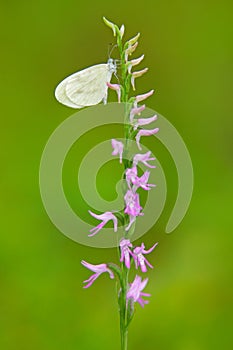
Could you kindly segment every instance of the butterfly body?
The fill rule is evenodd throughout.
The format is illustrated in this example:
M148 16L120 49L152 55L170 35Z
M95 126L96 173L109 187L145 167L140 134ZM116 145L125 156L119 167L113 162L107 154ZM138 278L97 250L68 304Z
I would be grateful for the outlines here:
M102 101L105 103L107 99L107 93L108 89L107 85L110 81L113 73L116 73L116 63L113 59L109 59L106 64L98 64L87 68L77 72L69 76L59 83L55 91L55 96L58 101L63 104L69 107L74 108L82 108L86 106L96 105Z

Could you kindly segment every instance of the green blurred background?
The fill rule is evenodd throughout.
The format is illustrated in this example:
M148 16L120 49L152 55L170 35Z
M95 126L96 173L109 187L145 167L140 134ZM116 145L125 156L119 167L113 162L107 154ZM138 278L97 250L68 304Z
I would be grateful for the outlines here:
M119 349L118 317L114 283L105 275L88 290L82 290L82 280L90 275L80 264L81 259L96 263L116 260L116 249L95 249L80 245L63 236L51 223L43 207L40 197L38 181L39 162L45 143L55 128L74 112L57 103L53 96L55 85L67 75L87 66L106 61L108 44L113 41L111 30L102 23L103 15L120 25L125 24L127 38L141 31L140 44L135 57L145 52L145 65L151 69L137 84L138 92L144 92L155 87L156 93L146 104L164 115L180 132L191 154L195 176L195 187L191 206L181 225L170 235L164 234L165 226L176 197L177 181L175 167L170 157L161 145L151 146L164 168L168 183L168 198L163 215L151 231L143 238L147 246L158 240L159 246L150 258L156 269L149 271L150 281L146 291L152 294L150 304L143 310L138 306L135 318L130 328L129 349L188 350L229 349L233 348L232 325L233 302L232 261L233 238L229 227L232 221L232 84L233 73L232 18L233 5L231 1L201 1L167 0L136 2L115 1L80 2L72 0L62 1L1 1L1 12L1 174L0 299L0 348L6 350ZM81 201L74 190L77 174L72 170L77 164L77 157L88 150L89 143L84 140L67 163L63 184L71 204L78 212ZM89 142L103 140L107 130L100 128L97 134L89 136ZM111 190L104 188L101 193L107 198ZM106 166L106 173L110 173L111 167ZM99 181L100 187L106 183Z

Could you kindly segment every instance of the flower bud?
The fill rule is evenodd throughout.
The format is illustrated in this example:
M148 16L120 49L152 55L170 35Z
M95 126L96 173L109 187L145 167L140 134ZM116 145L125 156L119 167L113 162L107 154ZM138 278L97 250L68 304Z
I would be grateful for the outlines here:
M131 84L133 88L134 91L135 89L135 78L141 77L142 75L148 71L148 68L145 68L145 69L138 71L133 72L132 75L131 80Z
M146 93L141 95L137 95L136 98L136 103L140 102L151 96L154 92L154 90L150 90L150 91Z
M126 62L128 60L128 56L132 54L136 49L138 45L138 42L137 42L133 45L128 47L125 51L125 58Z
M128 40L127 44L129 45L127 46L131 46L135 44L140 36L140 34L139 32L136 36L129 40Z
M123 23L122 25L119 31L120 31L120 32L121 40L124 34L125 28Z
M116 35L116 25L108 20L104 17L103 16L103 20L105 24L113 30L113 33L115 37Z
M131 71L131 68L134 66L139 64L144 58L144 53L143 55L136 59L129 61L128 62L128 72L130 75Z

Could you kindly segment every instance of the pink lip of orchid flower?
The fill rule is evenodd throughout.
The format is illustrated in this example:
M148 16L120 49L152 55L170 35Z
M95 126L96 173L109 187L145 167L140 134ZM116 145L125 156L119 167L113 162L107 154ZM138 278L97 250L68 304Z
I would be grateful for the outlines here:
M119 154L120 162L121 164L122 162L122 158L124 146L123 143L114 139L111 140L111 141L113 149L112 155L114 155L114 156Z
M149 151L144 154L136 154L133 159L133 166L137 166L139 162L143 163L145 165L150 168L155 168L156 166L151 165L147 162L150 161L154 160L157 158L150 157L151 153L151 151Z
M139 149L142 150L142 148L140 144L140 140L141 136L150 136L156 134L159 130L159 128L155 128L155 129L148 130L144 129L141 129L138 133L136 137L136 142L138 146Z
M106 264L102 264L94 265L90 264L83 260L82 259L81 263L83 266L96 273L90 276L91 277L83 282L84 283L88 283L82 288L87 288L91 286L93 283L102 273L107 272L109 273L111 279L114 279L114 275L112 271L108 268Z
M121 239L120 244L121 253L120 262L125 262L125 266L129 269L130 269L130 255L133 256L133 254L130 249L131 247L132 249L132 244L129 239L123 239L125 238Z
M150 268L154 268L153 267L144 256L143 254L148 254L152 252L158 244L159 243L155 243L149 250L145 250L145 246L143 242L140 247L136 247L133 251L133 255L136 269L138 269L138 267L140 267L142 272L147 272L147 268L146 266L147 264Z
M130 284L130 287L127 293L127 300L132 299L133 299L134 302L138 302L141 306L142 307L144 307L144 305L149 303L149 301L147 300L142 299L143 296L148 297L152 296L151 295L147 293L143 293L142 291L146 286L148 282L148 278L147 278L142 281L142 278L139 276L137 274L132 284Z
M118 102L119 104L121 101L121 86L118 84L112 84L108 82L106 83L108 87L109 88L117 92Z
M91 234L87 235L90 237L94 236L96 234L105 226L108 221L113 220L114 226L114 232L117 232L117 223L118 225L117 218L111 213L113 212L106 212L102 214L98 215L94 213L89 210L90 215L99 220L102 220L102 222L98 225L90 230Z

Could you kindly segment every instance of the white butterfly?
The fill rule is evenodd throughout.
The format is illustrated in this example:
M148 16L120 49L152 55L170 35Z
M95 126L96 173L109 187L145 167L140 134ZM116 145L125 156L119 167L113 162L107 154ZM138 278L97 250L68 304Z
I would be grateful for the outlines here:
M96 105L102 101L106 104L107 98L107 93L108 91L107 82L109 83L111 79L113 73L116 73L116 61L110 58L106 64L98 64L77 72L69 76L59 83L55 91L55 96L58 101L63 104L72 108L82 108L86 106Z

